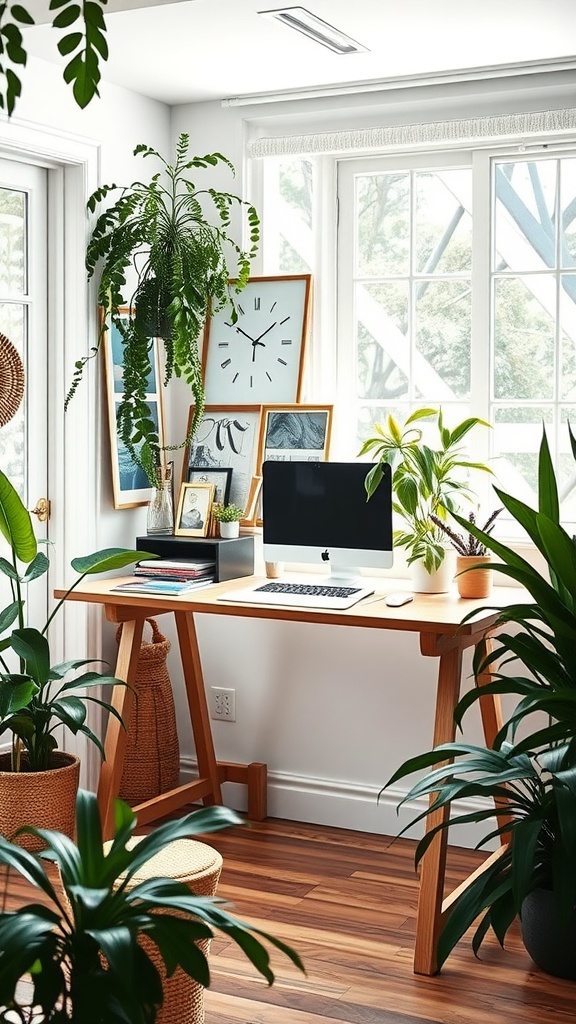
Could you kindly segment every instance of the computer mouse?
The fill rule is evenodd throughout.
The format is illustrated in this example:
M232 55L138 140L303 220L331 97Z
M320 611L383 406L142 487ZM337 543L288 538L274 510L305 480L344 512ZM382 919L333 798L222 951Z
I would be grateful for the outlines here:
M412 601L413 599L413 594L406 592L393 592L386 596L385 601L386 605L392 607L399 607Z

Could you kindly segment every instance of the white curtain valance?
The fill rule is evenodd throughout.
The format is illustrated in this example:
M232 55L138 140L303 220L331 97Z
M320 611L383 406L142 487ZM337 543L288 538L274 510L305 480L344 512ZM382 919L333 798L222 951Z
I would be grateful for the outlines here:
M478 143L532 140L536 137L576 132L576 108L486 116L383 127L344 130L276 137L261 137L247 142L247 155L252 158L261 158L309 154L350 153L388 148L414 148L420 146L438 146L454 144L467 145Z

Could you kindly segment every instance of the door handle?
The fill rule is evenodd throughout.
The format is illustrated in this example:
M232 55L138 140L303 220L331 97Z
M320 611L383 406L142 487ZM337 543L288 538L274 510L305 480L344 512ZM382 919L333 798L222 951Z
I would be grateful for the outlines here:
M50 516L50 500L41 496L37 501L35 508L31 510L31 514L37 515L39 522L44 522L48 520Z

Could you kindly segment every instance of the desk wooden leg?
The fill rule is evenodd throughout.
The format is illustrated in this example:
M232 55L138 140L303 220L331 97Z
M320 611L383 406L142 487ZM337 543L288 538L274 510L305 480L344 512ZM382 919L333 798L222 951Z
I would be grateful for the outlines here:
M438 971L436 955L438 936L440 931L447 846L447 832L443 829L434 839L421 862L419 895L414 962L414 973L432 975ZM456 645L441 653L439 664L433 746L453 741L455 736L454 710L459 697L462 666L462 647ZM421 635L421 650L424 655L438 655L436 638L429 635ZM427 832L448 817L450 808L444 808L427 817Z
M202 797L204 805L222 804L222 799L218 767L215 754L209 717L196 630L192 614L184 612L175 612L175 617L181 655L186 692L192 726L200 777L210 779L210 794Z
M114 801L119 792L122 774L127 737L127 732L130 726L134 701L134 692L132 688L136 677L143 629L144 618L123 622L115 673L116 677L127 682L128 686L115 686L110 703L120 715L125 727L124 729L113 715L109 716L104 744L105 758L101 768L98 789L98 801L104 838L108 839L112 837L114 829Z

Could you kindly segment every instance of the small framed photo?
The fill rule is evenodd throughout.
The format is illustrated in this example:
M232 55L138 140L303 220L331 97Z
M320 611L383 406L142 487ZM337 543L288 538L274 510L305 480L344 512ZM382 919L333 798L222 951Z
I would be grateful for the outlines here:
M258 463L260 473L262 464L265 460L286 461L325 461L329 455L333 409L333 405L264 405L262 412Z
M215 485L211 483L185 483L181 485L174 532L176 536L203 537L207 536L210 521Z
M213 501L217 503L228 504L230 494L232 474L232 469L228 468L216 469L207 467L207 468L188 467L188 482L197 483L210 483L214 485L214 492Z
M107 401L110 441L114 509L120 509L148 505L151 494L151 485L144 471L135 464L120 438L117 423L117 412L123 396L124 344L121 332L115 325L108 323L108 329L104 331L102 346L104 351ZM159 362L158 341L152 338L150 356L152 368L148 381L146 399L152 419L157 427L160 445L165 445L162 386ZM122 320L130 318L131 311L128 306L120 310ZM100 309L101 327L103 314Z

